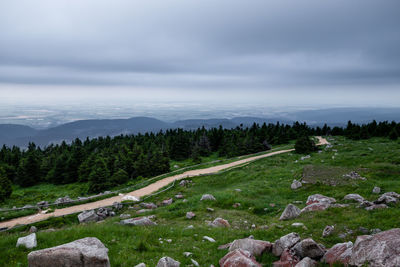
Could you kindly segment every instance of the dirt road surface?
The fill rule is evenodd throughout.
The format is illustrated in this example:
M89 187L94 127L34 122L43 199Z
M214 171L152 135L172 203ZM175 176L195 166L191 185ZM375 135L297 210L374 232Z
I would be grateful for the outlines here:
M212 174L234 167L240 166L244 164L255 160L293 151L295 149L290 149L286 150L282 150L251 157L225 164L202 169L191 170L183 173L165 178L140 189L124 194L140 198L153 193L173 182L175 180L180 180L185 178L208 174ZM28 224L44 220L50 217L57 217L61 216L99 208L102 207L110 206L115 202L121 202L122 196L116 196L89 203L58 209L51 213L44 214L40 213L36 214L17 218L4 222L0 222L0 228L6 227L9 228L13 227L19 224ZM319 142L318 145L325 145L330 143L326 139L319 136L317 136Z

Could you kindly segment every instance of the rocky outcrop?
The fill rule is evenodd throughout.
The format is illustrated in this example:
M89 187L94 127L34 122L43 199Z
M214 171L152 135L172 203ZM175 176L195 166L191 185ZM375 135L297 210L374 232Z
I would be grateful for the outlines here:
M283 252L285 249L289 249L293 247L295 245L301 240L299 235L296 233L293 232L281 237L280 239L276 240L272 248L272 252L274 255L279 257Z
M366 264L373 267L376 266L400 266L400 228L397 228L378 233L372 236L368 235L358 236L354 244L350 261L350 265L362 266Z
M62 245L32 252L28 254L28 261L29 267L46 267L63 266L86 267L110 267L110 264L108 256L108 249L97 238L91 237L87 237Z
M18 238L17 242L16 247L18 247L22 246L28 248L26 249L31 249L36 247L37 246L37 242L36 235L37 234L33 233L27 236Z
M332 265L336 263L348 266L352 253L353 244L352 242L349 242L345 243L339 243L335 245L326 252L322 260L323 262L327 263L332 266Z
M249 252L245 250L238 249L231 251L222 258L220 259L219 264L222 267L261 267L262 265L257 262L250 252Z
M126 219L121 221L120 223L123 225L140 226L152 226L157 224L149 219L151 218L145 217L136 217L138 218Z
M311 238L307 238L299 242L295 245L293 246L292 250L294 251L295 255L299 257L301 259L305 257L308 257L313 259L318 260L324 256L325 252L325 250Z
M350 200L355 201L361 203L365 200L364 199L361 195L357 194L349 194L345 196L344 199L345 200Z
M169 257L162 257L158 262L156 266L157 267L179 267L181 263Z
M301 212L301 210L299 208L292 204L288 204L283 212L280 217L279 220L288 220L293 219L299 216Z
M237 249L245 250L249 252L250 252L251 255L255 256L259 256L265 252L269 252L272 248L272 244L271 243L267 241L257 240L249 238L245 238L243 239L238 239L233 241L229 248L229 251L233 251Z
M209 194L205 194L201 197L200 201L208 200L212 201L216 201L215 197L213 195Z

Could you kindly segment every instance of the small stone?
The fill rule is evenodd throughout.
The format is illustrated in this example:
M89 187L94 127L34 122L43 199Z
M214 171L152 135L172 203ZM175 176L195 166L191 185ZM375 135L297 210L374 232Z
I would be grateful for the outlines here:
M29 232L32 233L36 233L38 231L37 227L33 226L31 226Z
M189 257L193 255L193 253L189 252L183 252L183 254L185 257Z
M146 267L146 264L144 263L140 263L134 266L135 267Z
M216 227L230 227L230 225L228 221L224 219L217 217L219 218L217 218L212 222L208 224L209 226Z
M292 204L288 204L287 206L281 215L279 219L280 220L288 220L293 219L299 216L301 212L301 210L299 208Z
M120 200L124 201L128 201L139 202L140 200L140 199L134 196L129 195L126 195Z
M216 201L215 197L213 195L209 194L205 194L201 197L200 201L208 200L212 201Z
M200 266L198 262L193 259L191 259L191 261L193 264L193 265L197 267Z
M162 257L158 262L156 266L157 267L179 267L181 263L169 257Z
M376 194L380 194L381 190L381 188L376 186L375 186L372 191L372 193Z
M187 229L194 229L194 226L192 225L190 225L185 228Z
M173 203L173 199L171 198L169 199L163 200L162 203L163 206L171 205Z
M295 179L294 179L291 185L291 189L294 190L298 189L298 188L302 187L302 183L299 181Z
M186 218L189 219L191 219L195 217L196 216L195 213L191 212L187 212L186 214Z
M207 236L203 236L203 239L213 243L216 242L213 238Z
M236 203L232 205L233 208L237 208L241 206L241 204L240 203Z
M207 207L209 208L205 209L209 212L214 212L214 209L212 208Z
M121 214L120 217L120 219L127 219L131 217L131 215L129 214Z
M239 189L235 189L236 192L241 192L243 190Z
M334 225L329 226L329 225L325 227L322 234L322 237L326 237L330 235L331 235L334 230L335 226L334 228Z

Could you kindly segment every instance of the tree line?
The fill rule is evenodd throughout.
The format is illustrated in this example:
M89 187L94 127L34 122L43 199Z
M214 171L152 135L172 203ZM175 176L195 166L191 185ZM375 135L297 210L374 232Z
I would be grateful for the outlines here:
M200 128L196 130L190 130L174 129L153 133L101 137L83 140L76 139L70 143L53 144L42 148L31 142L25 150L15 146L11 147L3 146L0 151L0 201L11 195L11 184L14 183L23 187L27 187L41 183L64 184L79 182L85 182L89 183L88 192L97 193L116 185L122 184L140 177L151 177L170 171L170 160L178 161L191 159L196 163L200 162L202 157L207 157L214 152L223 157L231 157L269 150L272 145L284 144L304 136L317 135L341 135L354 139L362 139L377 136L386 136L396 140L400 131L400 124L374 121L368 124L359 125L349 122L346 128L326 126L313 128L303 123L296 122L292 125L277 124L254 124L250 127L239 126L233 129L214 128L210 129Z

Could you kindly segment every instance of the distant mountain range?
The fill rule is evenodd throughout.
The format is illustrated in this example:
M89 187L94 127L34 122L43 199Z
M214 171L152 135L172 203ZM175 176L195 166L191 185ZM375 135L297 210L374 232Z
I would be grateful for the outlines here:
M38 130L27 126L11 124L0 124L0 145L5 144L9 146L17 145L15 146L26 147L29 142L33 142L43 147L53 143L70 142L76 138L84 139L102 136L114 136L124 134L133 134L149 132L157 132L162 130L178 128L189 129L196 129L203 126L207 128L218 127L221 125L225 128L233 128L242 124L248 126L254 123L274 123L278 122L290 124L296 121L306 122L311 125L322 125L326 123L332 126L344 126L348 120L359 123L363 123L371 121L374 119L378 121L389 120L400 121L400 108L387 109L377 108L338 108L336 109L308 110L287 113L283 113L279 116L266 118L250 117L238 117L230 119L200 119L182 120L169 123L154 118L144 117L137 117L126 119L112 119L82 120L68 123L42 130Z

